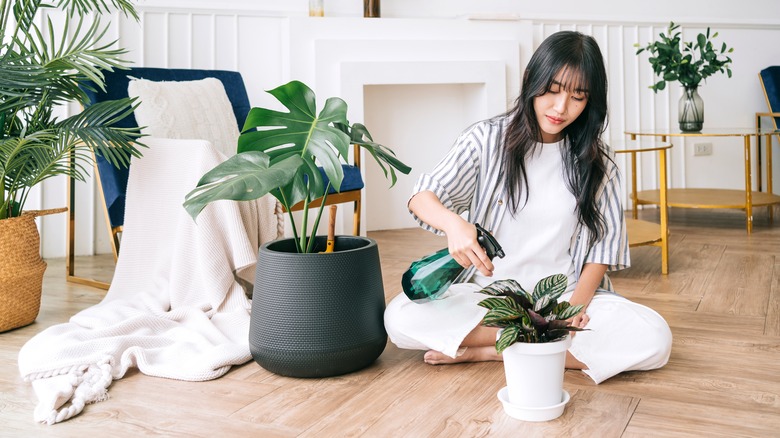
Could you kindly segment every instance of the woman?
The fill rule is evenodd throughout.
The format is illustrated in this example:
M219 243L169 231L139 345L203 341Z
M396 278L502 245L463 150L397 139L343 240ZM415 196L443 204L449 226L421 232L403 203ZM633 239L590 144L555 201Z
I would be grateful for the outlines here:
M534 53L525 72L520 96L508 114L477 123L466 130L432 173L421 176L408 203L409 210L424 229L447 236L449 251L457 262L467 269L464 282L452 285L440 299L420 304L409 300L403 293L394 298L385 311L385 323L390 339L400 348L428 350L423 359L430 364L501 360L494 348L498 329L479 325L487 310L476 305L486 296L475 292L498 279L513 278L530 291L539 279L555 273L566 273L570 284L562 299L585 308L571 320L572 325L589 330L576 333L566 358L566 368L581 369L597 383L623 371L657 369L667 362L671 348L671 332L665 320L653 310L616 295L605 272L629 267L629 251L621 202L618 170L600 136L605 128L607 112L607 81L602 55L594 38L567 30L548 37ZM507 257L491 261L477 242L474 222L484 225L502 246ZM460 215L468 210L468 221Z

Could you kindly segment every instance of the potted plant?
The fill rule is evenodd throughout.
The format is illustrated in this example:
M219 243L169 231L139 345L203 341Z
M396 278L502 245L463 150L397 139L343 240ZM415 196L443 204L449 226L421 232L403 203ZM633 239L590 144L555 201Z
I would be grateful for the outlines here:
M87 78L102 86L102 71L122 68L126 62L121 59L125 50L110 48L114 44L101 41L108 27L101 27L100 16L114 9L138 19L136 11L128 0L74 0L44 1L0 0L0 155L0 241L4 241L10 251L4 251L0 268L0 302L3 314L0 320L0 332L31 323L37 316L40 304L41 283L45 264L39 254L39 236L33 217L62 209L39 212L25 212L25 205L32 190L47 179L63 175L82 180L93 159L93 151L101 154L118 166L128 164L131 155L141 156L133 142L141 133L136 129L126 130L112 127L113 123L131 112L134 104L129 98L93 105L74 116L58 118L55 107L74 101L83 105L89 100L78 85ZM47 16L46 29L40 29L37 23L39 12L59 7L67 17L59 27ZM13 265L14 260L27 260L21 264Z
M501 328L496 343L496 351L503 356L507 387L502 389L498 395L509 415L526 421L548 421L561 415L570 395L563 390L566 352L571 344L570 331L580 331L584 329L571 326L567 320L578 314L584 306L557 301L567 288L567 277L561 273L542 278L530 294L516 280L498 280L479 291L492 296L481 301L479 305L489 310L482 320L482 326Z
M729 66L733 60L726 54L733 52L733 48L729 48L724 42L718 49L712 42L718 35L717 31L711 35L709 26L705 33L699 33L695 41L682 42L679 29L680 25L670 22L669 26L665 33L659 33L660 40L651 42L643 48L637 43L637 55L646 50L651 54L649 61L659 80L650 87L656 92L665 89L667 82L677 81L684 87L684 93L679 102L679 111L678 118L681 131L689 131L696 132L702 129L704 117L703 102L697 91L698 87L703 80L716 73L726 73L729 78L733 75Z
M337 97L329 98L318 114L314 92L302 82L293 81L269 91L289 112L281 112L265 108L251 108L238 141L238 153L205 174L185 199L184 206L194 219L207 204L217 200L251 201L270 193L290 212L293 205L303 201L302 220L300 228L291 212L293 237L262 244L259 252L253 298L249 342L253 357L262 367L279 374L298 377L322 377L347 373L367 366L380 355L386 344L383 316L385 300L376 241L361 236L336 236L333 252L323 253L327 238L316 234L323 208L319 209L314 220L309 224L310 209L322 205L319 199L327 197L331 185L338 191L343 177L342 164L346 162L350 144L358 144L372 156L394 184L397 170L405 174L412 170L396 158L389 148L374 142L366 126L347 122L347 103ZM322 166L327 179L323 179L318 166Z

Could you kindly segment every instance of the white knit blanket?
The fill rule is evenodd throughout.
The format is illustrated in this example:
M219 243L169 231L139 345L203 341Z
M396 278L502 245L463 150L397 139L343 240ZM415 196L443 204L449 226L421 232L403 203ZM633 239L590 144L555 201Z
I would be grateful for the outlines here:
M236 276L254 283L254 268L259 244L277 238L277 217L274 213L274 200L269 196L254 202L219 201L208 205L194 222L181 207L185 194L194 188L198 178L225 158L205 141L144 138L149 149L143 150L144 158L133 160L129 178L122 245L111 287L102 302L73 316L69 322L49 327L29 340L19 352L19 366L22 377L31 382L39 401L33 415L36 421L51 424L69 419L83 410L85 405L107 399L107 388L114 379L122 378L130 367L136 367L146 375L192 381L203 381L223 376L232 366L249 361L248 332L251 302Z

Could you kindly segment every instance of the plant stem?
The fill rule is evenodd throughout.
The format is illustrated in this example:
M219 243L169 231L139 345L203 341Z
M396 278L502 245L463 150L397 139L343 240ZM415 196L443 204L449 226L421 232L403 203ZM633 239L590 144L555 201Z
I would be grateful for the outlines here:
M304 253L306 252L307 245L308 229L308 216L310 200L308 193L304 201L303 215L302 226L301 234L299 244L299 252Z
M330 186L330 181L325 190L318 212L315 222L312 228L312 235L309 241L308 247L306 252L311 252L313 248L313 243L316 237L316 231L317 231L322 214L325 209L324 209Z
M279 190L280 196L282 199L282 204L286 210L288 214L292 228L294 241L297 243L299 237L294 216L292 210L291 206L286 198L283 191Z

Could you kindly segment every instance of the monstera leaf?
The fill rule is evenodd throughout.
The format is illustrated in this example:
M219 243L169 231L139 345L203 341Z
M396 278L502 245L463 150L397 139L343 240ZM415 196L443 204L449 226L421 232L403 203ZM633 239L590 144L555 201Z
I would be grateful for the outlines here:
M323 209L319 211L310 231L306 229L309 205L320 197L326 197L331 186L338 192L344 179L342 164L347 163L350 144L358 144L374 158L393 185L396 180L395 170L408 174L411 169L400 161L389 148L374 142L366 127L360 124L350 125L347 119L347 103L337 97L328 98L318 114L314 91L300 81L293 81L269 91L288 111L284 112L261 107L251 108L238 141L238 154L205 174L194 190L187 195L184 206L194 219L209 202L224 199L241 201L255 199L270 193L289 211L295 205L303 201L303 223L300 234L294 217L290 215L294 235L299 241L299 251L308 252L312 247L308 232L313 238ZM319 170L321 166L330 183L326 186Z
M315 199L323 195L325 191L317 165L322 166L333 187L339 192L343 178L342 161L346 162L351 138L333 124L347 125L347 105L341 98L328 98L324 107L317 115L315 95L311 89L299 81L293 81L268 92L287 108L290 112L281 112L264 108L254 108L250 110L244 126L244 133L239 137L238 152L255 151L262 151L270 157L272 167L277 163L292 155L299 155L305 163L296 179L299 183L305 180L309 181L309 194L311 199ZM292 199L293 204L302 199Z
M280 186L288 184L296 174L302 162L299 156L290 156L271 168L269 158L265 153L255 151L235 155L208 172L201 178L196 189L189 193L185 198L184 207L194 219L207 204L217 199L241 201L257 199L269 193Z

